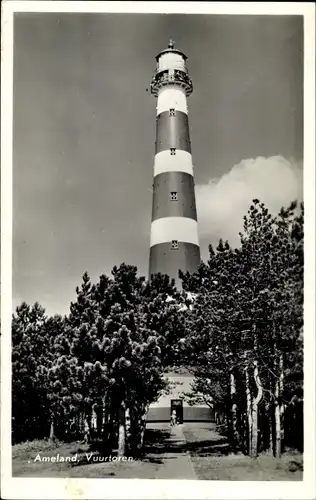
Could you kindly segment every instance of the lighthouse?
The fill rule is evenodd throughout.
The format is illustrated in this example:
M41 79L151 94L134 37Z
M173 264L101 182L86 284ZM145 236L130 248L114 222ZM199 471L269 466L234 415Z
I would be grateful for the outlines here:
M167 274L179 284L179 270L191 273L195 271L200 263L200 253L192 158L188 116L187 97L193 92L193 85L188 73L186 63L187 57L174 47L174 43L171 39L167 48L156 56L157 65L151 83L151 94L157 98L156 119L156 132L151 230L150 235L150 248L149 277L157 273Z
M157 66L151 82L151 93L157 98L156 129L151 233L150 238L150 253L149 276L159 273L165 274L175 279L176 285L180 286L179 271L194 273L200 263L200 253L191 148L188 117L187 98L194 90L186 65L186 56L174 47L174 43L171 39L168 47L156 56ZM208 421L213 419L212 409L203 403L190 406L184 399L184 393L190 391L194 377L184 370L177 373L168 373L164 375L172 384L171 393L161 395L158 400L150 405L147 422L164 422L170 420L170 416L175 410L179 422L192 421Z

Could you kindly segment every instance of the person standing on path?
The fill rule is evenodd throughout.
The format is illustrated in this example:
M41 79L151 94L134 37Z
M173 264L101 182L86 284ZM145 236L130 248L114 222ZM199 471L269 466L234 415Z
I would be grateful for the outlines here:
M177 417L175 408L172 412L171 417L171 426L175 426L177 422Z

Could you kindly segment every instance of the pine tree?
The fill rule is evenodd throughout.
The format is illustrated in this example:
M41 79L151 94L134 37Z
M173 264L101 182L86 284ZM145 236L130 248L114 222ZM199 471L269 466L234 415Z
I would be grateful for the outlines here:
M63 320L59 315L48 319L44 309L36 302L32 307L23 302L17 309L12 319L12 423L13 441L37 438L41 438L47 435L47 424L49 420L49 405L46 373L54 358L54 347L55 339L63 331Z
M285 408L284 391L290 381L291 368L295 367L298 379L301 372L301 346L300 333L302 326L303 254L303 206L298 212L294 203L287 210L282 209L278 217L273 218L264 205L255 199L244 219L244 231L241 235L241 247L233 250L221 240L215 250L210 246L210 258L207 264L202 264L193 276L187 274L182 276L185 288L198 293L193 310L186 316L188 337L186 344L187 351L191 353L191 359L197 367L196 374L199 380L221 380L226 407L229 437L234 447L248 448L249 455L256 456L260 447L264 446L262 424L265 418L263 407L267 407L271 420L273 448L276 455L280 455L282 429L281 416ZM206 391L211 391L208 384Z
M137 267L124 264L113 268L112 277L101 276L98 283L92 285L88 275L84 274L81 288L77 287L77 300L72 303L69 316L66 321L66 339L58 339L58 349L60 354L64 354L63 363L74 364L75 359L78 367L84 371L84 381L80 382L81 405L78 406L90 422L93 409L97 409L102 422L103 438L110 443L117 439L119 453L124 454L128 445L134 452L139 451L142 441L146 416L150 403L157 399L166 386L163 376L163 371L166 365L174 361L175 356L169 347L171 343L176 344L176 340L182 332L177 328L181 323L173 300L177 292L167 276L156 276L150 284L137 275ZM95 365L104 375L104 384L100 384L95 369ZM55 396L60 408L61 385ZM70 375L62 382L66 385ZM73 388L68 388L69 394L73 392ZM130 421L130 425L125 424Z

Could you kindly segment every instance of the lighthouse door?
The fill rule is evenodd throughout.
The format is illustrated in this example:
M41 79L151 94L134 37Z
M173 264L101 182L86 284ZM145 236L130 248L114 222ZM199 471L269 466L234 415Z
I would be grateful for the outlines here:
M171 415L174 409L176 412L177 419L177 423L182 424L183 422L183 401L180 399L173 399L172 398L171 403L170 413Z

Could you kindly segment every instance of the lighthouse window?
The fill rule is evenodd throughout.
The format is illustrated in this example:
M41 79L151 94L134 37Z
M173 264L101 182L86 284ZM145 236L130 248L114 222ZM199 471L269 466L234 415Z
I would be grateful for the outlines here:
M173 191L174 192L170 192L170 200L173 201L178 201L178 193Z
M171 245L171 249L175 249L174 250L179 248L178 241L179 240L172 240Z
M170 108L169 111L169 116L175 116L176 114L175 109L174 108Z
M176 153L176 148L170 148L170 153L171 155L175 155Z

